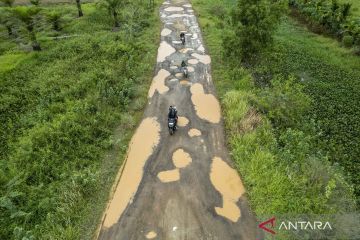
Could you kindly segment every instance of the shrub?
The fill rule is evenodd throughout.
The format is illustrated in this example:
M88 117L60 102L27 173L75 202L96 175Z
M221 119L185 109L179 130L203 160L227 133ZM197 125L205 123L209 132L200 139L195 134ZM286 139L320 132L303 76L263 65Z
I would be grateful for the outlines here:
M272 42L272 35L275 30L277 25L279 22L284 9L283 1L279 0L275 1L263 0L254 1L250 0L239 0L235 9L233 9L232 14L233 33L226 34L223 42L224 42L225 51L228 53L232 51L238 57L240 56L243 62L251 62L256 60L257 56L261 51L263 49L269 46Z
M258 91L258 97L254 100L260 111L268 116L275 126L283 128L296 126L300 122L302 121L302 117L306 112L309 108L311 102L310 97L303 93L303 86L295 81L294 77L286 78L280 77L282 76L278 76L271 81L272 86Z
M354 42L354 38L352 36L346 35L348 36L344 36L342 40L343 45L348 48L352 47Z

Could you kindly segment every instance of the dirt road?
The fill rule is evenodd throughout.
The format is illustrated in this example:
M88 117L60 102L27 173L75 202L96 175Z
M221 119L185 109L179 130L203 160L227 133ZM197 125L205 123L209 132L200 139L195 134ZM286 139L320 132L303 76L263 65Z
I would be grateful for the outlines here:
M106 211L98 239L138 240L143 239L182 239L197 240L257 239L257 227L244 196L245 190L237 173L231 166L225 143L219 102L214 95L214 88L210 73L210 56L206 55L199 26L190 4L185 1L172 0L164 2L160 9L160 15L164 25L161 34L161 41L158 53L156 72L148 94L149 100L143 119L132 139L129 148L127 158L113 196ZM179 130L171 137L167 128L167 113L170 105L177 106L179 117ZM179 70L182 59L187 61L189 72L187 80ZM178 37L181 31L185 32L186 43L183 47Z

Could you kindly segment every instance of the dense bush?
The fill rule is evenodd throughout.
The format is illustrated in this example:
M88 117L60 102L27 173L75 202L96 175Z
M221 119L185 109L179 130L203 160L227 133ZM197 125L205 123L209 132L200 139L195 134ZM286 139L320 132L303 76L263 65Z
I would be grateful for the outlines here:
M106 16L106 12L99 10L90 13L89 6L83 5L85 16L64 26L64 32L77 33L76 37L54 42L43 41L44 51L30 54L10 70L0 72L0 156L0 239L70 239L91 238L101 215L113 180L126 149L128 138L136 123L136 112L143 107L149 78L152 73L152 59L156 56L158 23L155 12L150 12L145 20L148 24L143 24L136 30L137 38L130 41L125 29L115 32L107 31L109 22L100 16ZM104 159L104 152L109 150L115 144L117 155L110 159ZM110 139L115 126L119 126L116 142Z
M321 25L329 32L342 39L345 36L349 36L353 37L354 41L357 45L360 45L360 22L354 20L350 20L351 8L351 3L340 3L336 0L309 0L311 1L303 0L289 0L289 5L298 11L302 14L306 16L308 22L314 25Z
M232 21L232 28L226 36L225 34L224 41L225 51L227 56L232 56L236 58L241 58L243 62L251 62L256 59L258 54L272 43L272 35L277 25L284 10L284 1L280 0L273 1L265 0L259 0L255 1L251 0L239 0L236 7L231 11Z

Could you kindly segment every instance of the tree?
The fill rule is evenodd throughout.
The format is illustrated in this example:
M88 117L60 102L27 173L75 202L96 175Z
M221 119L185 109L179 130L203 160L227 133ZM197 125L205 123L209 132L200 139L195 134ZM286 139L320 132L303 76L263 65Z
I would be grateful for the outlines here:
M224 42L225 51L227 55L234 55L237 57L241 56L242 62L251 62L257 58L258 54L272 43L272 36L281 17L286 5L284 0L238 0L237 7L231 12L232 27L233 27L231 32L225 35Z
M40 51L41 49L40 45L37 40L36 35L35 25L36 21L35 22L36 17L41 10L40 8L31 6L32 7L21 6L17 6L19 7L13 8L13 12L16 17L23 23L30 36L32 47L34 51Z
M116 28L120 27L120 25L118 17L118 12L120 8L120 7L125 5L125 1L123 0L102 0L99 5L107 9L109 13L113 19L114 23L114 27Z
M81 6L81 1L80 0L76 0L77 7L78 11L78 16L81 17L83 16L83 14Z
M35 6L39 6L40 4L40 0L30 0L30 3Z
M7 9L2 8L1 10L0 8L0 25L4 25L8 32L8 36L10 37L14 35L13 28L13 23L11 14L9 10Z
M47 13L47 18L48 20L52 25L53 30L58 31L61 29L60 23L61 21L61 14L58 12L54 11Z
M13 6L15 0L0 0L0 1L6 5L6 6L11 7Z

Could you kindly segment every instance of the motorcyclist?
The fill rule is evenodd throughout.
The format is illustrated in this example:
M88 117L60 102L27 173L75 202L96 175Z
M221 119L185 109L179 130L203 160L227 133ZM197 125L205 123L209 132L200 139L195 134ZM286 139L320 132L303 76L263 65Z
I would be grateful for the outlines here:
M177 110L175 106L170 106L169 109L168 117L168 121L171 119L175 119L175 127L177 126L177 122L178 118L177 114Z
M184 59L183 61L182 59L181 66L183 68L187 67L187 65Z
M181 32L183 33L180 33L180 41L181 39L183 46L185 43L185 33Z
M185 61L183 60L182 59L181 66L181 70L184 74L185 78L189 77L188 76L187 65Z

